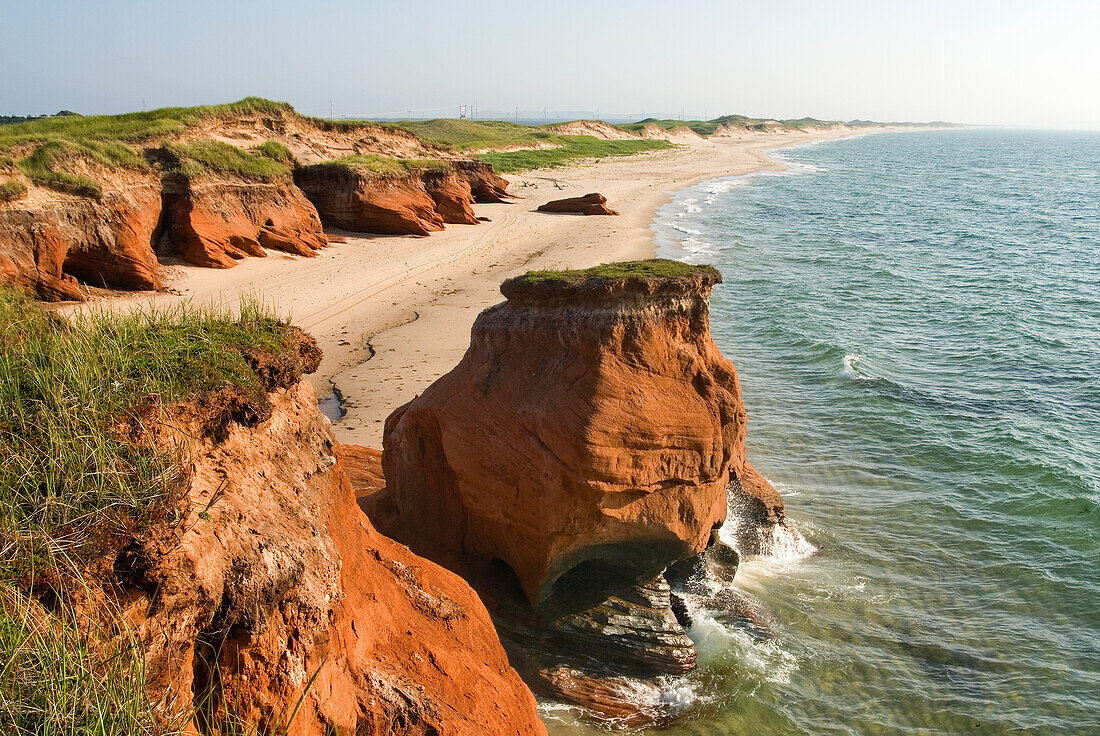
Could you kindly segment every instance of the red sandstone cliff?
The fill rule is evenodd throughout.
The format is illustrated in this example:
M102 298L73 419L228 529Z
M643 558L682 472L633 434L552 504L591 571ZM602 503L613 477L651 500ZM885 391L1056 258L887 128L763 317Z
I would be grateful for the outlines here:
M516 278L501 286L507 301L482 313L474 325L470 348L458 366L386 421L383 463L388 489L399 512L401 534L417 549L443 560L448 553L503 560L515 572L531 602L542 603L558 588L585 587L594 579L615 578L626 584L648 580L672 561L704 550L713 527L726 517L726 485L744 466L745 416L735 369L720 353L708 334L708 297L719 276L713 269L698 269L678 278L642 277L532 283Z
M308 689L289 731L294 736L340 734L545 734L530 693L508 663L486 611L474 592L458 577L377 533L358 507L327 422L319 412L309 383L295 381L295 370L280 363L263 372L271 390L262 401L196 403L170 408L170 421L157 431L162 442L182 445L187 483L177 523L126 549L112 565L115 588L126 602L125 613L147 649L149 694L175 712L198 712L192 726L201 734L214 734L226 720L247 723L263 732L286 720ZM306 340L299 361L315 368L319 356Z
M0 206L0 278L19 284L27 291L47 300L83 299L85 292L80 283L114 288L141 290L159 288L157 261L151 245L152 235L158 224L161 208L160 184L152 173L128 172L123 175L106 175L109 182L99 199L33 188L27 197Z
M695 666L696 648L684 631L691 619L681 596L699 585L709 595L703 575L729 583L737 568L738 553L722 544L716 531L727 515L728 490L775 515L777 494L769 495L745 460L745 414L735 368L721 354L709 335L709 295L721 276L712 268L649 261L550 275L535 273L506 282L500 289L508 300L481 313L473 328L470 348L457 367L387 419L380 480L370 451L357 450L365 492L359 503L381 525L424 555L463 573L488 605L511 660L534 690L636 726L672 717L663 704L638 697L660 677L685 673ZM761 539L759 524L774 523L756 513L741 524L747 539Z
M291 181L256 182L225 176L192 178L177 176L165 176L163 192L164 205L161 236L166 243L161 249L195 265L216 268L229 268L246 256L266 256L265 248L310 257L328 244L317 209Z
M489 165L425 144L406 131L367 124L337 125L297 115L289 106L241 104L234 111L205 116L197 110L184 130L111 145L129 149L130 164L112 167L77 143L65 142L51 163L59 177L80 177L93 186L80 188L51 177L28 178L14 162L30 159L40 144L30 141L6 150L0 160L0 181L12 181L28 191L0 203L0 278L47 300L79 300L87 297L87 286L139 290L161 288L157 257L175 257L203 267L228 268L247 256L262 256L272 249L309 257L328 243L322 224L365 233L426 235L451 223L477 224L472 203L505 201L507 184ZM259 178L186 160L187 145L241 148L244 158L259 156L254 149L267 144L281 145L283 175ZM434 160L428 167L413 166L408 176L392 177L356 171L352 165L314 165L359 154L392 159Z

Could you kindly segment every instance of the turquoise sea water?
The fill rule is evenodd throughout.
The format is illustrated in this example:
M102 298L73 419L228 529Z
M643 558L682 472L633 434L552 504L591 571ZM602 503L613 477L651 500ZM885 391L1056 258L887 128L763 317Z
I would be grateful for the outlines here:
M959 130L876 135L779 151L790 171L709 182L678 192L654 222L663 255L717 265L726 279L713 293L711 321L716 342L738 367L749 417L749 460L785 494L789 515L817 550L814 555L744 561L735 584L772 618L770 636L702 620L691 632L700 647L700 669L657 695L679 706L681 716L661 734L1100 734L1100 134ZM552 710L547 715L554 734L589 730Z

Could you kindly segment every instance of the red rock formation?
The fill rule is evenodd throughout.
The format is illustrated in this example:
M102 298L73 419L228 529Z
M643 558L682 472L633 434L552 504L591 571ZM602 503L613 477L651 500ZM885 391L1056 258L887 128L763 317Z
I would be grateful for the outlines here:
M126 612L147 649L149 693L175 710L197 713L192 726L201 734L214 734L223 717L238 719L264 733L289 716L307 691L288 733L297 736L340 734L545 734L530 693L510 667L483 606L463 580L377 533L358 508L326 420L318 411L309 383L301 382L268 394L269 407L244 425L230 421L214 439L199 408L175 409L175 425L162 433L168 442L187 436L187 487L179 523L124 553L113 567L129 602Z
M426 190L434 202L436 211L446 224L477 224L478 220L471 206L474 199L470 184L465 178L452 171L429 171L424 172L423 178Z
M342 166L322 164L297 169L294 180L314 204L325 222L353 232L406 235L425 235L444 229L444 219L436 212L436 203L428 193L420 175L415 173L400 177L376 177L363 174Z
M600 593L650 579L671 562L705 549L713 527L726 517L726 484L743 470L745 415L735 369L720 353L708 333L708 297L719 276L713 269L699 268L679 277L591 278L579 281L526 282L521 276L501 286L507 301L481 313L473 328L471 345L460 364L413 401L394 412L386 422L383 461L388 490L398 510L403 538L420 552L446 563L457 554L504 561L515 572L526 595L534 603L568 599L579 591Z
M164 196L165 208L164 217L169 251L195 265L217 268L230 268L246 256L265 256L265 247L311 258L328 243L315 207L289 181L264 183L219 177L192 179L180 176L165 177Z
M498 203L503 202L510 196L506 192L509 182L498 175L490 164L477 161L453 161L452 165L458 174L466 179L470 186L475 201L479 203Z
M79 282L112 288L141 290L159 288L159 279L152 241L161 211L159 186L154 176L133 173L127 187L106 187L99 199L52 193L46 197L20 200L0 205L0 265L0 277L18 284L45 300L83 300L87 294Z
M607 199L599 193L590 193L583 196L550 201L540 206L535 210L541 212L574 213L586 215L619 215L607 206Z

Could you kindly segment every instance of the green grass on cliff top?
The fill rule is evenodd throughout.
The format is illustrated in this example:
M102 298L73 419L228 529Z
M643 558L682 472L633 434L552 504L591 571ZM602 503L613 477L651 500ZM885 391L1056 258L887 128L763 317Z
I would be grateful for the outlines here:
M714 268L708 265L694 265L668 259L652 259L639 261L608 263L585 269L567 270L541 270L529 271L519 277L524 283L533 284L552 282L581 282L596 279L650 278L678 278L700 273L716 272Z
M290 104L251 97L237 102L223 105L169 108L115 115L90 116L72 115L47 117L23 123L0 126L0 152L20 143L43 143L53 140L63 140L73 142L98 141L138 142L178 133L209 118L225 115L259 112L289 112L293 110Z
M96 535L118 534L136 528L173 492L177 478L173 460L148 444L137 444L119 427L138 407L163 405L227 383L258 391L259 381L240 351L245 348L285 351L287 340L284 325L253 303L242 303L239 319L220 312L183 309L128 315L94 314L68 322L49 316L23 294L0 284L0 581L36 577L36 569L61 555L75 555Z
M531 169L557 167L584 159L627 155L672 147L669 142L661 140L604 140L591 136L558 134L539 126L531 126L502 121L480 121L445 119L420 121L403 121L392 124L416 135L426 143L464 153L488 149L500 149L518 146L551 146L547 148L504 151L494 150L472 154L476 158L492 165L499 173L512 173Z
M446 169L448 165L444 161L432 159L400 159L377 154L356 154L329 162L320 163L315 166L332 167L338 167L351 171L368 173L383 176L402 176L411 172L427 169Z
M475 157L492 165L499 172L510 173L539 168L551 168L566 165L580 160L633 155L643 152L671 148L672 144L664 140L641 139L635 140L605 140L590 136L554 135L559 147L544 149L489 152L475 155Z
M157 714L146 693L146 652L119 611L108 605L93 617L75 603L87 595L95 604L106 590L57 572L80 564L82 551L94 540L129 542L151 518L165 518L163 511L180 486L177 459L123 431L122 426L136 407L163 404L227 383L258 387L258 379L239 351L244 348L279 351L287 349L286 327L254 303L242 303L239 318L217 312L186 309L123 316L98 313L69 322L49 316L22 293L0 283L0 733L21 736L60 734L67 736L179 736L196 713ZM218 733L251 736L261 733L286 736L288 728L263 729L217 712L220 694L195 706L210 709L209 722L224 720Z

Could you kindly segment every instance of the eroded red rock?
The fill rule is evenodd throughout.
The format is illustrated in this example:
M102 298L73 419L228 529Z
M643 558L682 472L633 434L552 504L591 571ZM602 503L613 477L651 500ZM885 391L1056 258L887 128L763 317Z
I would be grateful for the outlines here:
M6 264L0 270L1 277L46 300L83 300L87 294L80 282L107 288L142 290L159 288L160 280L152 243L161 210L159 185L155 177L134 173L128 186L121 188L106 187L99 199L60 194L42 198L24 199L0 205L0 263Z
M388 490L398 510L402 535L416 550L439 560L465 555L508 563L530 601L540 605L582 589L607 590L649 580L671 562L705 549L713 527L726 517L726 485L744 465L745 414L735 369L720 353L709 335L708 297L719 276L713 269L699 269L682 278L593 279L582 283L509 281L501 288L508 301L482 312L473 327L471 345L460 364L414 400L394 412L386 422L383 461Z
M598 193L590 193L583 196L554 200L539 206L536 211L544 212L573 213L587 215L619 215L608 207L606 197Z
M339 228L355 232L402 235L425 235L444 229L444 219L436 210L436 202L429 194L419 173L396 177L383 177L369 176L344 167L321 164L302 168L295 172L295 182L315 205L323 220Z
M315 207L291 182L250 182L219 177L191 179L174 175L166 178L164 191L165 211L165 236L169 242L167 251L195 265L216 268L230 268L246 256L266 256L265 247L309 257L328 243Z
M327 422L318 411L310 385L305 382L269 394L270 415L252 428L232 423L222 438L203 437L202 428L189 426L188 412L177 413L183 424L165 431L165 439L198 438L188 448L187 484L181 523L124 554L114 566L129 600L125 615L136 626L147 653L147 682L153 699L196 717L191 725L204 734L212 732L222 717L234 717L262 732L276 727L302 703L289 732L297 736L320 736L333 733L422 734L544 734L532 696L509 665L486 612L475 593L460 578L377 533L358 508Z

